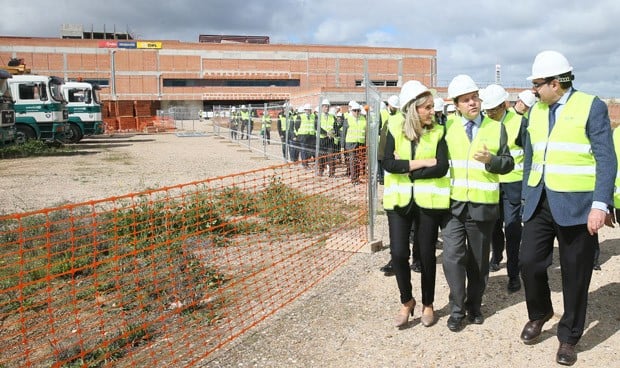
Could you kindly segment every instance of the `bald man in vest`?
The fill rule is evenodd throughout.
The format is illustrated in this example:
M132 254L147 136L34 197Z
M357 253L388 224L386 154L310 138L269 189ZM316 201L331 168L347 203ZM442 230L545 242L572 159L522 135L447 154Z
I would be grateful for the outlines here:
M529 320L521 332L521 340L527 344L534 344L540 335L544 324L554 316L547 270L553 259L554 239L558 240L564 312L557 326L557 337L560 342L555 361L563 365L573 365L577 359L575 347L584 332L589 287L594 261L594 249L598 242L597 233L603 227L611 205L617 166L607 106L599 98L576 90L572 87L573 69L562 53L550 50L539 53L534 60L531 77L532 89L539 101L531 108L525 142L523 188L523 235L519 259Z

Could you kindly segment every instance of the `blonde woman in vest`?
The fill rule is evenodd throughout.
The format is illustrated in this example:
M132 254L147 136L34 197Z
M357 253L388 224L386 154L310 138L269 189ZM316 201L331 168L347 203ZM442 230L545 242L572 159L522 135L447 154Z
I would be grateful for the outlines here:
M402 327L408 324L409 318L413 313L416 302L413 296L409 263L410 250L409 237L412 226L415 222L421 261L422 311L421 323L426 327L435 323L433 304L434 300L436 265L435 246L437 239L439 226L444 221L449 205L449 180L446 175L449 167L443 127L434 123L433 97L428 88L417 81L408 81L401 89L400 98L403 113L400 119L389 119L382 165L385 171L383 204L387 214L389 227L391 259L400 295L401 308L395 320L395 327Z
M446 323L451 332L461 331L466 314L470 323L483 324L484 318L481 309L483 295L488 281L490 246L493 229L500 213L499 200L500 195L499 174L506 174L514 168L514 162L507 144L507 135L504 125L481 114L481 102L479 96L479 88L469 75L457 75L448 85L448 94L456 107L457 113L449 117L446 123L446 142L450 159L451 193L450 214L446 226L442 228L443 248L442 256L444 273L450 289L450 316Z
M532 65L532 75L526 79L532 81L532 90L539 100L530 110L524 151L523 198L523 235L519 259L528 315L528 319L521 333L521 340L527 344L536 343L544 325L554 314L547 271L552 262L555 238L558 244L561 275L564 313L557 324L557 337L559 344L555 362L565 365L573 365L577 359L576 345L584 332L588 300L588 291L592 275L598 231L603 227L613 201L614 183L618 172L607 105L597 97L574 89L572 68L565 56L556 51L549 50L538 53Z

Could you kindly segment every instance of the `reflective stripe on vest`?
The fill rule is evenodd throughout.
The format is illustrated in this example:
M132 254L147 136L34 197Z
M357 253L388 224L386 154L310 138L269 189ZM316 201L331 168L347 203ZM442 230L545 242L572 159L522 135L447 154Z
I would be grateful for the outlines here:
M585 128L594 96L576 91L570 97L556 120L553 130L548 135L549 118L549 106L542 104L535 104L530 114L530 121L528 129L533 150L531 171L527 185L531 187L537 186L545 173L545 185L552 190L560 192L585 192L594 190L596 167L589 140L585 133Z
M449 208L450 196L450 185L448 177L432 179L421 179L415 180L413 184L409 178L409 173L400 174L386 172L384 179L384 191L383 202L385 210L391 210L397 207L405 207L410 203L412 192L415 200L418 205L425 208L445 209ZM437 125L434 128L424 133L421 138L416 148L415 159L435 158L436 154L437 144L442 137L444 130L443 126ZM411 152L411 141L404 135L402 127L402 121L399 122L391 121L388 128L394 138L396 154L402 159L410 160L412 155Z
M499 204L499 175L488 172L484 164L472 158L474 153L482 149L485 144L490 153L497 154L500 145L501 133L501 123L486 117L483 120L473 141L469 142L460 116L452 115L446 123L446 140L448 147L451 161L450 166L450 175L452 179L452 185L451 198L457 201L487 204Z
M348 126L347 133L345 139L345 143L356 143L365 144L366 136L366 119L361 116L357 119L352 115L348 115Z
M507 134L507 143L510 150L510 153L514 160L514 169L507 174L499 175L499 179L501 183L508 183L521 181L523 178L523 169L524 153L523 149L516 144L516 140L520 131L522 116L512 111L508 111L502 123L504 124Z

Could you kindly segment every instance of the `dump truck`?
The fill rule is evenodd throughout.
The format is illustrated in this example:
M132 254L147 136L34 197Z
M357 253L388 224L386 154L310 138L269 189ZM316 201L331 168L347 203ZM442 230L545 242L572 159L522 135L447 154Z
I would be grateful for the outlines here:
M12 78L8 79L8 84L14 103L16 133L19 140L41 139L47 141L65 141L65 135L68 130L68 114L67 103L62 94L63 79L58 77L32 74L30 69L26 67L22 59L12 58L7 65L0 68L12 74Z
M70 143L77 143L85 136L90 136L104 133L104 127L102 117L102 106L98 95L100 88L98 85L79 81L70 81L63 83L62 88L63 97L67 102L69 127L65 135L65 140Z
M16 137L15 118L15 114L12 94L7 81L12 78L12 74L4 70L0 70L0 146L14 143Z

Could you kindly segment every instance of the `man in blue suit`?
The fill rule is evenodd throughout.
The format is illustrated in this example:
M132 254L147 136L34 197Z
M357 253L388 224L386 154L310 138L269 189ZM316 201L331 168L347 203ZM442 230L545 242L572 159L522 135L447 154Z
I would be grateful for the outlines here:
M534 343L541 332L544 323L554 316L547 271L552 262L554 239L558 240L562 282L564 312L557 326L557 337L560 343L555 362L565 365L573 365L577 359L575 348L584 331L589 286L594 262L594 250L598 242L597 233L603 226L611 204L617 167L607 106L597 97L575 90L572 85L572 67L563 55L555 51L543 51L536 56L532 68L532 88L539 100L531 109L526 133L523 184L523 235L519 258L529 319L522 331L521 338L526 344Z

